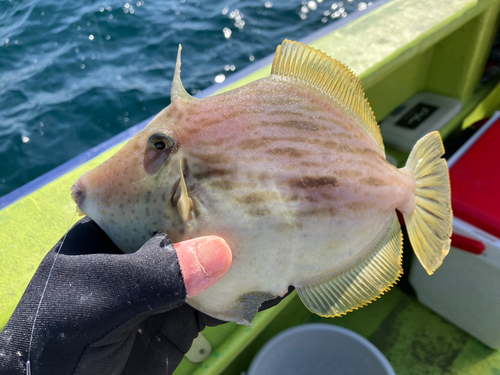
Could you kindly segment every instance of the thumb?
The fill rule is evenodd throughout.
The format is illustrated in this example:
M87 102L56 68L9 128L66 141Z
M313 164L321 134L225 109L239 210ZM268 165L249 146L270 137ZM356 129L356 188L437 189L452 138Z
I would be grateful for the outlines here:
M206 236L174 244L186 286L188 299L193 297L200 293L221 279L229 269L232 259L231 251L227 243L221 237L213 236Z

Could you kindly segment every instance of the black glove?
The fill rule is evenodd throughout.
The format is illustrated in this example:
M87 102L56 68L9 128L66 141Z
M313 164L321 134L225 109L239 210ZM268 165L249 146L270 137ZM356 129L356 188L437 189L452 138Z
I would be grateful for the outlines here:
M31 281L13 315L0 335L0 374L26 374L26 363L29 353L32 375L98 374L172 374L198 334L207 326L214 326L223 323L192 308L186 304L186 289L174 246L165 234L159 232L134 254L123 254L91 219L84 218L69 231L58 256L61 241L47 254ZM43 292L43 297L36 320L30 344L33 321ZM263 308L271 307L279 302L280 298L264 303Z

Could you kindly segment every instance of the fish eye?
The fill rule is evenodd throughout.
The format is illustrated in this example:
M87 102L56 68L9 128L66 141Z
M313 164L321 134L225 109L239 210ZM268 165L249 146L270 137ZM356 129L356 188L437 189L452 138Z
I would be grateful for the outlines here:
M149 147L154 151L161 152L168 152L172 150L175 145L175 138L173 134L155 133L150 136L148 143Z

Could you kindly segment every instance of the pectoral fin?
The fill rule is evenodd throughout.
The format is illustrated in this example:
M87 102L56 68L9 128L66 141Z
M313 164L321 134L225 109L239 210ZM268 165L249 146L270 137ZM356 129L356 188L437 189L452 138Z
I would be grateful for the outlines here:
M398 280L402 273L401 263L402 259L402 233L395 213L392 222L383 238L375 245L367 255L348 269L336 275L331 279L321 283L304 287L295 287L302 301L309 310L323 317L331 317L343 315L348 312L368 304L386 292Z
M180 188L181 190L180 197L177 203L177 209L180 216L185 224L191 223L192 216L192 212L193 204L191 199L188 195L187 187L185 181L183 171L182 163L182 159L180 159Z

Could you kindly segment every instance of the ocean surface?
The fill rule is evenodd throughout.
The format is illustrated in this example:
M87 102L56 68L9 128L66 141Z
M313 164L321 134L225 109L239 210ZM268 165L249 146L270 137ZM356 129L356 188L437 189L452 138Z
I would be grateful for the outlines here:
M225 79L250 64L274 52L276 46L286 38L297 40L354 12L368 11L373 4L367 1L351 0L340 1L252 0L248 1L226 0L205 1L119 0L100 1L86 0L0 0L0 197L158 112L170 103L170 91L178 44L183 44L183 82L187 91L194 94Z

